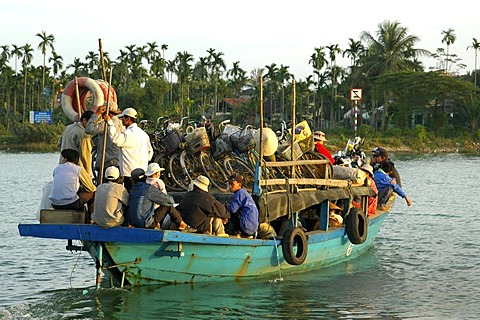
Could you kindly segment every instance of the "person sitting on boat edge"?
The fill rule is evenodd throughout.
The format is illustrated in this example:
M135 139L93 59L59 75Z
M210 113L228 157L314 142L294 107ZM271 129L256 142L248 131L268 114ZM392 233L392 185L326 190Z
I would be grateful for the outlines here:
M146 178L145 171L141 168L136 168L131 172L132 186L130 193L129 199L128 222L131 226L139 228L160 229L160 227L167 214L168 214L175 227L174 229L183 230L187 228L187 224L183 221L179 212L173 207L174 201L172 197L163 193L158 189L146 183ZM160 204L156 209L155 204Z
M374 179L376 186L378 190L378 202L377 206L383 209L394 192L400 196L400 197L404 198L408 206L412 205L411 201L406 195L402 188L394 181L396 180L392 178L388 175L392 172L393 164L389 161L383 161L380 167L374 174Z
M53 183L49 198L50 201L53 208L60 209L83 210L85 205L88 204L88 211L90 214L93 210L93 201L96 188L91 177L84 168L78 165L80 156L78 151L73 149L65 149L61 151L62 159L62 164L60 164L53 170Z
M395 167L394 163L389 159L389 154L385 149L381 147L378 147L372 150L372 154L371 165L373 166L374 172L378 170L379 169L381 164L386 161L390 161L392 163L393 167L391 172L389 176L395 179L396 183L402 188L402 184L399 172L397 170Z
M253 237L257 231L259 226L259 214L258 209L252 197L245 188L242 187L244 178L242 174L235 173L230 176L228 180L228 190L234 194L231 202L227 204L227 209L230 213L231 217L225 226L226 233L230 235L238 235L242 237Z
M376 214L376 210L378 201L378 190L375 182L373 178L374 172L373 173L373 168L370 164L365 163L360 167L360 169L367 173L367 185L375 192L375 196L369 196L368 199L368 203L367 214L368 216Z
M147 183L157 188L164 193L167 194L167 192L166 187L164 182L160 177L161 172L165 170L165 169L160 167L158 163L154 162L153 162L148 165L147 170L145 174L147 176L146 183Z
M325 137L325 133L321 131L318 131L314 132L313 136L315 143L315 150L319 153L326 157L331 163L333 165L335 162L329 150L324 146L325 141L327 141Z
M183 197L176 208L181 214L185 222L191 227L196 229L198 233L205 233L219 236L228 237L223 226L227 223L230 216L224 204L220 202L212 195L208 193L208 189L210 182L207 176L199 175L192 181L191 185L192 189L187 192Z
M92 215L92 219L94 223L103 227L113 227L122 225L127 220L123 218L126 214L129 203L129 194L126 189L122 184L123 180L120 176L118 167L110 166L105 171L105 182L98 186L95 194L94 209Z

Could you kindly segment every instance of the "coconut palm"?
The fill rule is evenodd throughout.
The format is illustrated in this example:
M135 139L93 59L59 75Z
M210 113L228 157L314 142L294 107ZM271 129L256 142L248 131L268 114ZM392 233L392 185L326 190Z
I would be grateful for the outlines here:
M431 56L430 52L426 50L414 48L415 43L420 40L417 36L408 34L408 29L404 27L397 21L391 22L387 20L379 24L376 36L367 31L361 32L361 40L365 42L368 50L367 54L359 60L359 68L355 71L357 79L363 77L371 80L380 75L397 71L412 70L418 70L419 66L415 58L422 56ZM385 128L389 97L386 92L384 96L384 107L382 117L381 127Z
M442 39L442 43L446 42L447 48L446 53L446 57L445 72L448 72L449 50L449 46L455 42L456 40L455 30L451 28L447 29L449 30L442 30L442 34L445 36Z
M472 38L473 42L472 41L472 45L467 47L467 51L470 48L474 49L475 53L474 68L474 79L475 87L477 87L477 53L480 48L480 43L476 38Z
M47 48L49 48L53 51L54 49L53 44L55 40L53 34L47 35L45 31L40 32L42 33L37 33L36 36L38 36L41 40L38 46L38 49L42 49L41 50L43 57L43 65L42 84L42 88L45 88L45 78L46 54Z

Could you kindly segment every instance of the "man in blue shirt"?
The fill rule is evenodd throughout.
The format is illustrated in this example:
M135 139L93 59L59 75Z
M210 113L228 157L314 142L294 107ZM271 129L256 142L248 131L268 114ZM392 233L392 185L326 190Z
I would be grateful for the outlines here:
M400 197L404 198L408 206L411 206L412 204L411 200L407 197L400 185L396 183L395 179L392 178L388 175L392 173L393 165L390 161L385 161L381 163L379 170L374 172L374 179L376 186L378 190L378 207L380 208L383 206L385 206L393 192L397 193Z
M234 193L232 200L227 206L227 210L231 213L231 217L225 227L227 233L231 235L239 235L245 237L253 236L257 231L259 224L259 212L253 199L246 189L242 188L243 180L243 175L236 173L229 177L228 183L229 191Z

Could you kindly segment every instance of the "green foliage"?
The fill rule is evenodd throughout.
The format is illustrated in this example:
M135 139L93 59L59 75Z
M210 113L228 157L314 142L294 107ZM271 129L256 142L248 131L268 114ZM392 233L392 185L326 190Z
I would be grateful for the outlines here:
M56 144L59 138L62 133L64 128L64 124L53 124L51 125L43 123L39 124L31 124L26 122L24 123L18 123L13 126L13 132L16 137L17 143L37 143Z
M419 125L415 127L414 132L415 130L415 135L418 140L418 141L423 142L427 139L427 132L425 127L421 125Z

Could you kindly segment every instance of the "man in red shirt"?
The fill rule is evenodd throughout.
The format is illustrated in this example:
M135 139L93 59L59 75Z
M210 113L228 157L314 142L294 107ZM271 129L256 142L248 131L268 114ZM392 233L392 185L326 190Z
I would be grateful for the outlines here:
M325 141L326 141L325 134L324 132L320 131L315 131L313 137L314 137L315 145L315 149L321 154L327 158L331 163L333 165L335 161L332 156L330 152L324 145Z

